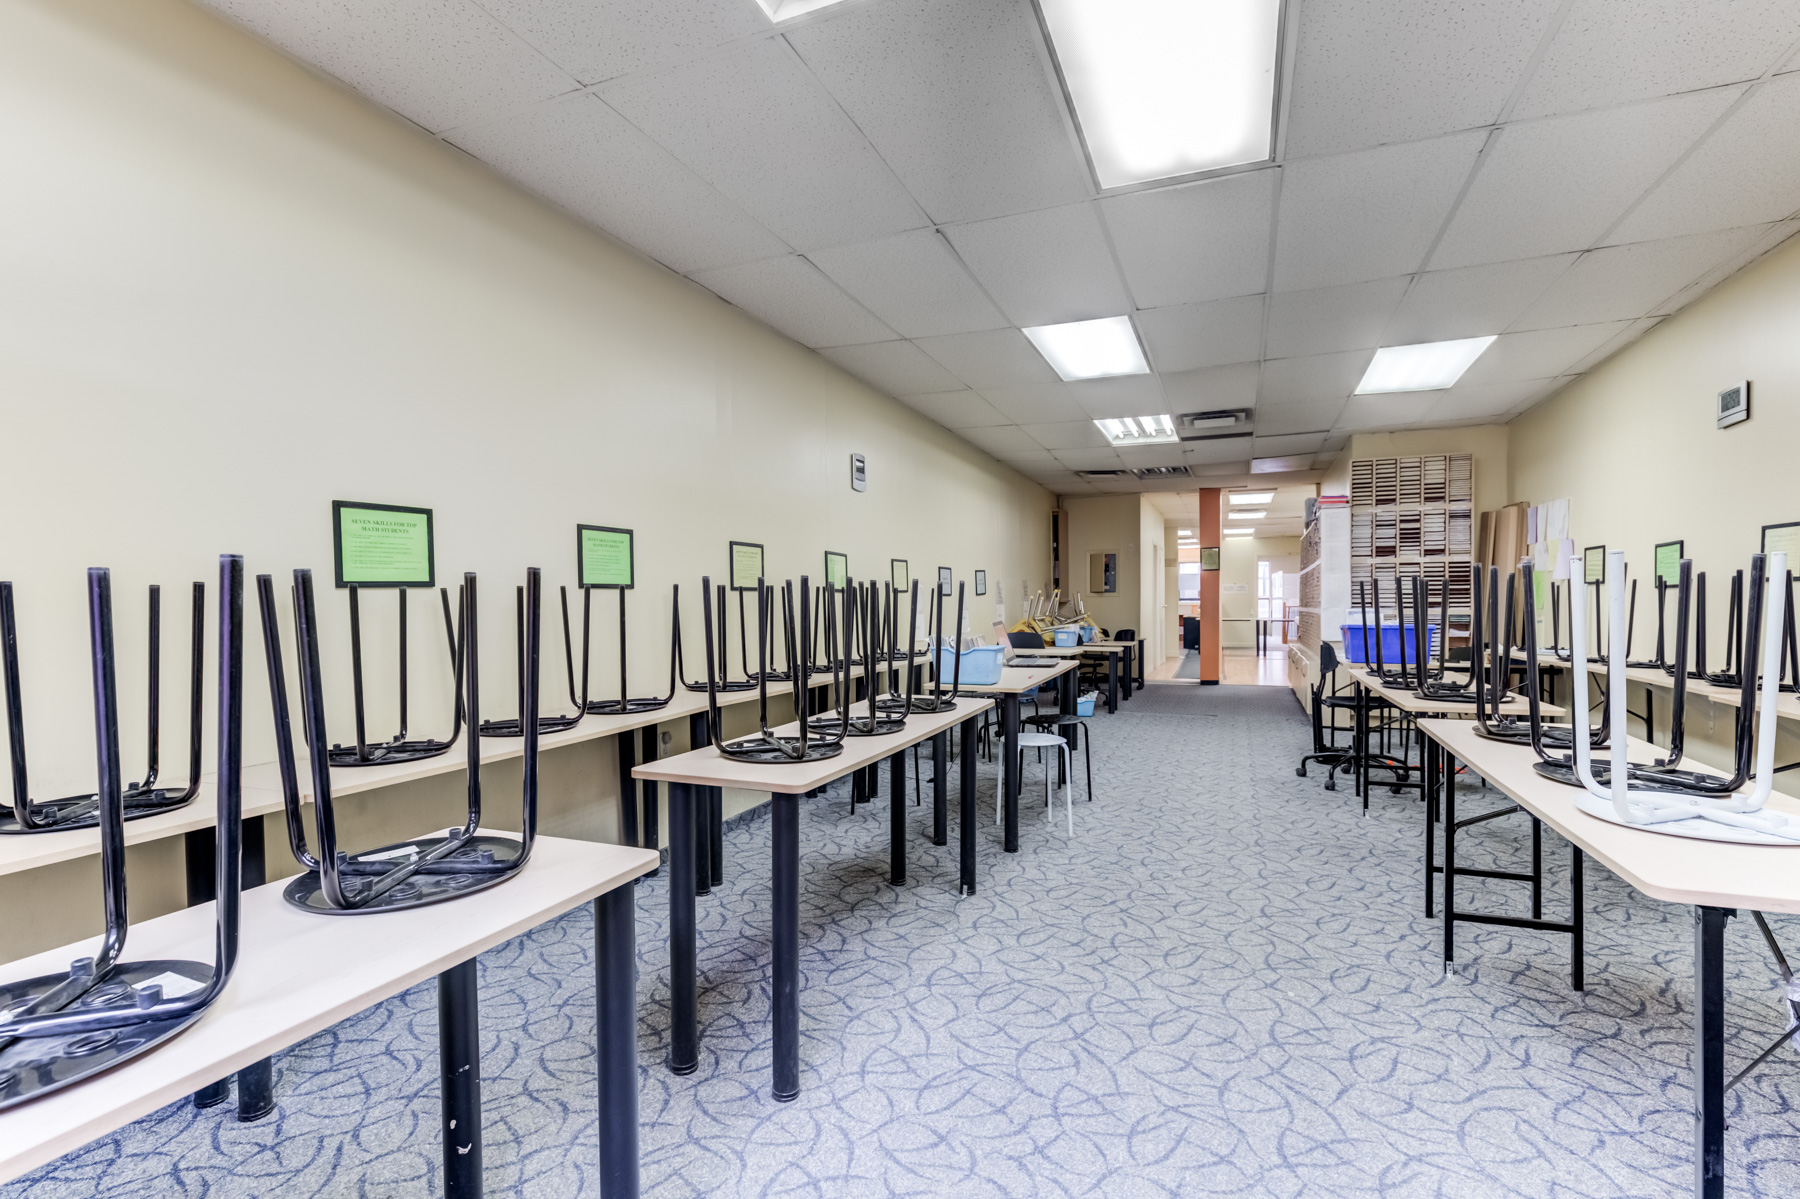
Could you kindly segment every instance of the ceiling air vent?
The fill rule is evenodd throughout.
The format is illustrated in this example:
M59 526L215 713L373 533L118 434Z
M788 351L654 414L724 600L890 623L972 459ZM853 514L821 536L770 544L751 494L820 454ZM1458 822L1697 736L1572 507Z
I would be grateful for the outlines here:
M1120 469L1101 469L1099 470L1088 470L1075 472L1081 477L1094 478L1109 478L1122 477L1131 472Z
M1145 480L1156 479L1186 478L1191 477L1189 467L1183 466L1138 468L1129 471L1134 477Z
M1212 440L1250 436L1254 412L1249 409L1228 409L1186 413L1175 416L1173 421L1180 441Z

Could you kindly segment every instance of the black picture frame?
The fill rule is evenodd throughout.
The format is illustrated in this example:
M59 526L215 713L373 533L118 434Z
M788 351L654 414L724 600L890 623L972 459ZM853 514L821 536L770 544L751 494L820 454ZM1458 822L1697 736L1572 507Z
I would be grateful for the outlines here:
M1656 577L1661 578L1668 586L1676 586L1679 580L1679 560L1685 556L1684 539L1675 540L1656 544L1653 555L1653 569ZM1660 565L1664 550L1672 547L1674 551L1673 559L1666 574L1661 570Z
M1795 552L1800 549L1800 522L1784 522L1761 526L1760 551L1766 555L1771 552L1770 543L1770 532L1776 532L1776 550L1785 550L1789 555L1789 568L1800 573L1800 555ZM1797 544L1791 549L1781 543L1791 540Z
M761 543L730 541L728 545L728 575L731 590L741 592L756 591L758 579L766 579L765 546ZM746 583L740 585L738 578L738 549L755 549L757 560L757 569L755 575Z
M334 555L334 577L336 587L342 589L351 586L381 588L429 588L435 586L435 523L433 510L429 508L369 502L334 500L332 504L332 528ZM344 555L342 514L345 509L403 513L424 516L426 525L426 575L425 579L347 580L344 571Z
M825 573L824 578L826 583L841 589L848 578L848 561L847 554L826 550L824 554ZM839 578L833 579L833 566L834 558L841 566Z
M1582 554L1583 564L1583 583L1588 584L1605 581L1606 559L1606 550L1604 545L1584 547ZM1598 578L1589 577L1592 570L1590 558L1598 554Z
M910 573L908 560L900 559L890 559L890 580L895 589L903 591L910 586Z
M939 567L938 572L938 592L940 596L948 597L952 595L954 582L952 567Z
M626 590L635 588L635 536L633 530L599 525L577 524L577 576L579 589L611 589ZM584 535L590 532L622 534L627 540L627 573L630 581L622 584L612 583L589 583L586 574L586 556L584 550Z
M974 573L974 595L984 597L987 593L987 572L983 569L976 569Z

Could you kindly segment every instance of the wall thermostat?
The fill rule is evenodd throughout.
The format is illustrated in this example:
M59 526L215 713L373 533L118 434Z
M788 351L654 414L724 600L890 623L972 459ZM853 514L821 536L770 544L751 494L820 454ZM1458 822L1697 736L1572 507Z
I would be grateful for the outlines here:
M1749 419L1749 383L1745 381L1718 393L1716 409L1716 427L1722 429Z
M851 457L851 487L858 492L865 492L867 487L866 466L864 455L852 453Z

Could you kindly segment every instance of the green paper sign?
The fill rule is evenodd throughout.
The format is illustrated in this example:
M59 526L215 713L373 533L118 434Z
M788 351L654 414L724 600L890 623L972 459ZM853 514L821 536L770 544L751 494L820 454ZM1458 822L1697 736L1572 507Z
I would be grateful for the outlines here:
M742 591L756 590L759 580L765 578L764 567L764 545L757 543L730 542L730 585L733 590Z
M1679 563L1683 553L1684 541L1677 541L1657 544L1655 548L1655 577L1670 586L1679 584Z
M600 526L578 525L578 578L580 588L630 589L634 587L634 536L631 530Z
M1764 526L1762 530L1761 548L1763 553L1786 552L1788 569L1800 571L1800 523L1786 523Z
M1594 546L1583 549L1584 583L1597 583L1605 581L1605 546Z
M404 587L429 587L435 585L432 513L431 509L341 501L333 501L334 554L337 586Z
M907 560L893 559L891 563L891 579L893 587L897 590L905 590L910 586L909 567Z
M847 555L831 551L825 551L825 575L827 583L836 589L844 587L848 579Z

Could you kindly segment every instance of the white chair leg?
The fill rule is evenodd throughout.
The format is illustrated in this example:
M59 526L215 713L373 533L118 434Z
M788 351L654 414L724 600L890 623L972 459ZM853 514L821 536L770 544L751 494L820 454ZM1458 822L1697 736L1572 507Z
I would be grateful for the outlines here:
M1045 776L1046 822L1053 822L1053 785L1052 772L1053 762L1047 762Z
M1066 744L1062 750L1065 767L1065 804L1068 820L1068 835L1072 838L1074 834L1073 825L1073 799L1074 779L1073 770L1072 751Z

